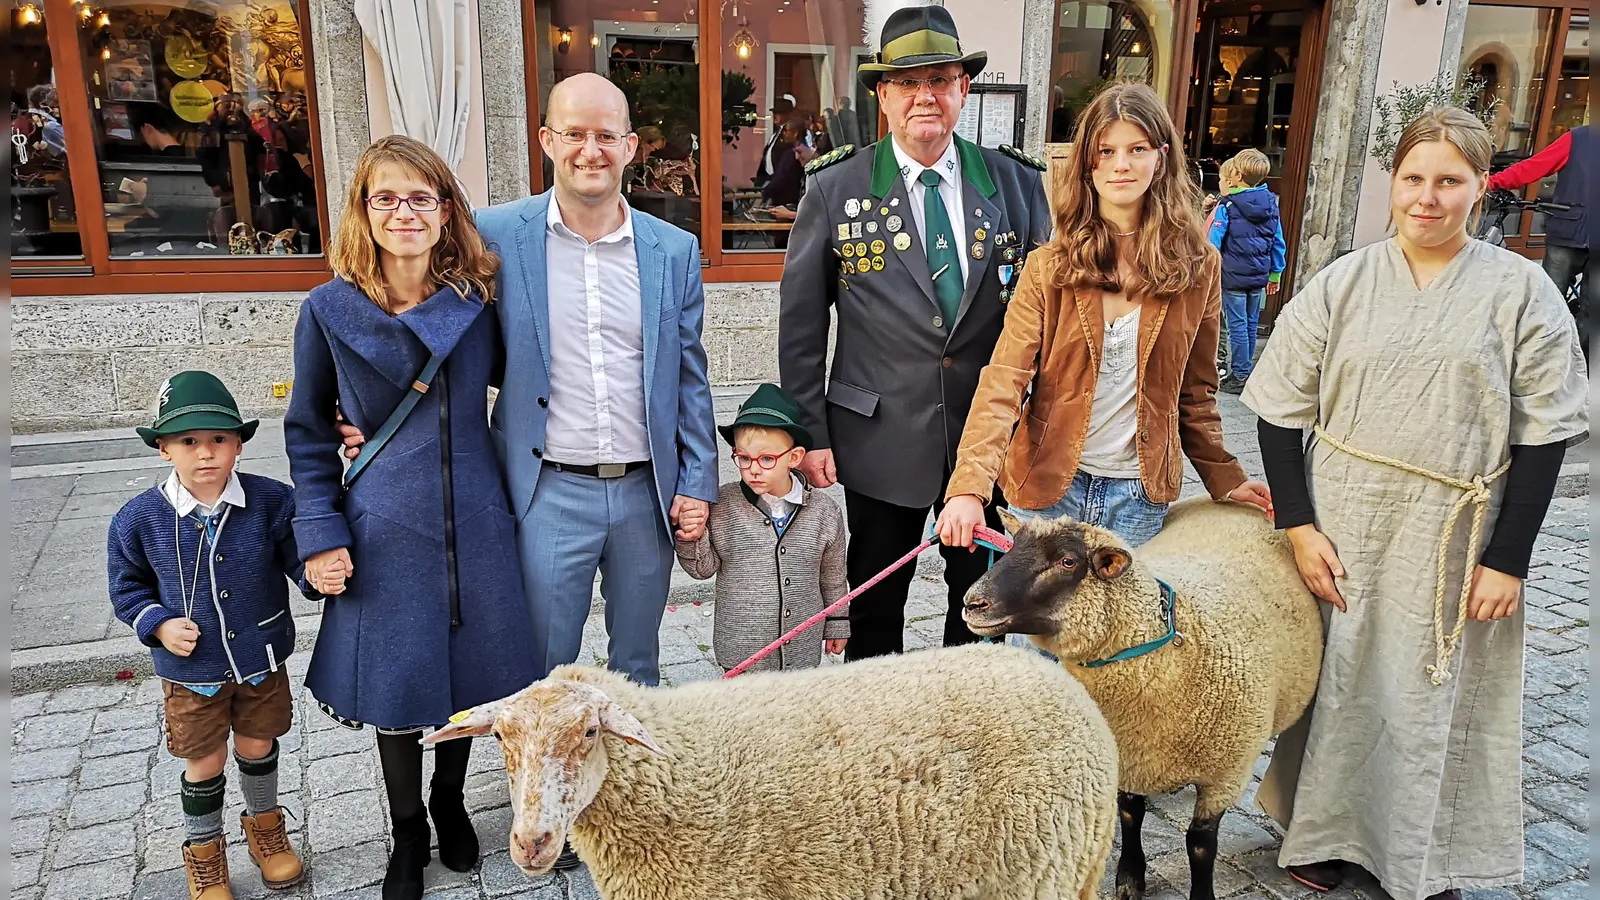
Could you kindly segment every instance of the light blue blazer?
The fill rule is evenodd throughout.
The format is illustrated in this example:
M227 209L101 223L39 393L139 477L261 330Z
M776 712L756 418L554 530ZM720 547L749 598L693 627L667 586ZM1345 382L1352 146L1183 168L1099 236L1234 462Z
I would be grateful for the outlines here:
M714 414L702 337L704 301L698 242L693 235L636 209L632 213L639 272L643 326L646 425L663 524L670 529L668 513L674 494L715 502L718 493ZM476 223L487 245L501 257L493 308L498 311L507 352L503 384L491 419L491 433L506 471L511 504L519 522L527 515L541 471L550 393L550 323L546 268L547 209L553 195L546 193L477 211Z

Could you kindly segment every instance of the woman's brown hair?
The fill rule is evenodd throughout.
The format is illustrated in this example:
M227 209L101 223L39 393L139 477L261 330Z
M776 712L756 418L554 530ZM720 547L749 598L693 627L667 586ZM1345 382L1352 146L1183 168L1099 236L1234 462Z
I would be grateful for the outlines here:
M1438 106L1428 110L1405 127L1397 141L1390 168L1391 177L1398 173L1406 157L1418 144L1441 141L1450 144L1481 178L1487 178L1494 152L1493 139L1484 123L1471 113L1454 106ZM1468 217L1467 227L1469 231L1475 230L1481 216L1484 199L1480 196Z
M390 310L378 254L368 218L366 190L380 165L395 164L429 184L449 207L439 241L433 246L429 277L435 286L449 285L464 296L472 292L487 302L492 302L494 276L499 266L499 258L487 249L475 226L470 204L458 189L454 175L439 154L421 142L402 135L392 135L375 140L360 156L348 189L340 225L331 247L330 264L334 273L353 284L386 312Z
M1171 296L1190 288L1204 268L1208 247L1201 233L1199 188L1188 174L1180 137L1161 98L1145 84L1118 82L1096 96L1082 114L1066 165L1065 177L1058 179L1052 203L1055 210L1055 245L1063 262L1056 280L1062 288L1093 286L1109 290L1146 291L1157 296ZM1118 121L1126 121L1142 130L1162 157L1145 197L1141 224L1135 242L1132 283L1124 285L1118 275L1112 227L1099 216L1099 199L1091 179L1099 143L1107 127Z

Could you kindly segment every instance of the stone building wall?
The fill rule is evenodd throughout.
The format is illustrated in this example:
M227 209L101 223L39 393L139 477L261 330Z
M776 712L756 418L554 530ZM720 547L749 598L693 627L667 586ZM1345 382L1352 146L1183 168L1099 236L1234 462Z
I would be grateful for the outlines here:
M288 398L274 396L273 383L293 380L292 337L302 294L260 294L215 293L15 298L12 305L12 430L17 433L123 427L149 423L160 382L171 373L195 367L212 371L227 383L248 416L280 416ZM707 284L703 336L712 384L720 386L776 380L777 284Z

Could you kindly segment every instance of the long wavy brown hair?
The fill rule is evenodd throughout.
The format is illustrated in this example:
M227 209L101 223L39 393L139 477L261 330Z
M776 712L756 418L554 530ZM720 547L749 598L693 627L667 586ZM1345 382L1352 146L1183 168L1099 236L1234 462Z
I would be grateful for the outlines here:
M330 251L330 265L335 274L350 282L387 313L391 311L379 258L379 250L372 235L366 202L367 190L378 168L386 164L397 165L428 184L447 205L448 215L432 253L429 274L435 288L448 285L463 295L475 294L487 303L493 300L494 277L501 260L487 248L475 226L471 206L457 186L457 180L444 160L426 144L406 136L392 135L375 140L359 157L347 194L341 222Z
M1148 292L1156 296L1172 296L1190 288L1203 270L1209 248L1201 232L1199 187L1188 174L1182 140L1162 100L1149 86L1139 83L1117 83L1103 90L1083 111L1066 165L1066 176L1057 180L1054 197L1055 245L1063 259L1056 278L1060 287L1099 287L1109 291ZM1142 130L1163 156L1145 197L1140 227L1134 241L1135 258L1129 261L1133 274L1128 284L1122 284L1111 226L1099 215L1099 198L1092 181L1096 152L1105 130L1116 121L1126 121Z

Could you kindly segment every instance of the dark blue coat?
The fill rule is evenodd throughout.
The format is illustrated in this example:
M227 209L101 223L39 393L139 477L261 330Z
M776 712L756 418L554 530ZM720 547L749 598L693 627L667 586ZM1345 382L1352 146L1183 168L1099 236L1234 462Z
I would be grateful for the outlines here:
M1213 241L1222 254L1222 290L1239 292L1260 290L1266 287L1272 275L1282 271L1285 262L1277 196L1262 185L1230 193L1221 200L1216 220L1222 232L1220 241Z
M1571 207L1569 211L1548 213L1545 222L1547 244L1566 247L1584 249L1590 247L1586 209L1591 200L1592 169L1594 149L1590 139L1590 126L1583 125L1569 131L1571 144L1567 161L1558 174L1553 201Z
M314 290L302 306L295 336L295 384L285 420L285 437L296 494L295 536L302 560L329 549L349 546L354 572L344 593L327 601L305 684L314 697L344 717L390 729L443 724L452 713L519 691L538 677L531 656L531 623L523 592L514 533L501 466L489 439L486 392L503 368L504 353L496 316L480 301L446 288L400 316L391 317L349 283L338 278ZM347 495L341 496L342 460L334 410L372 437L400 402L432 351L449 355L430 389Z

